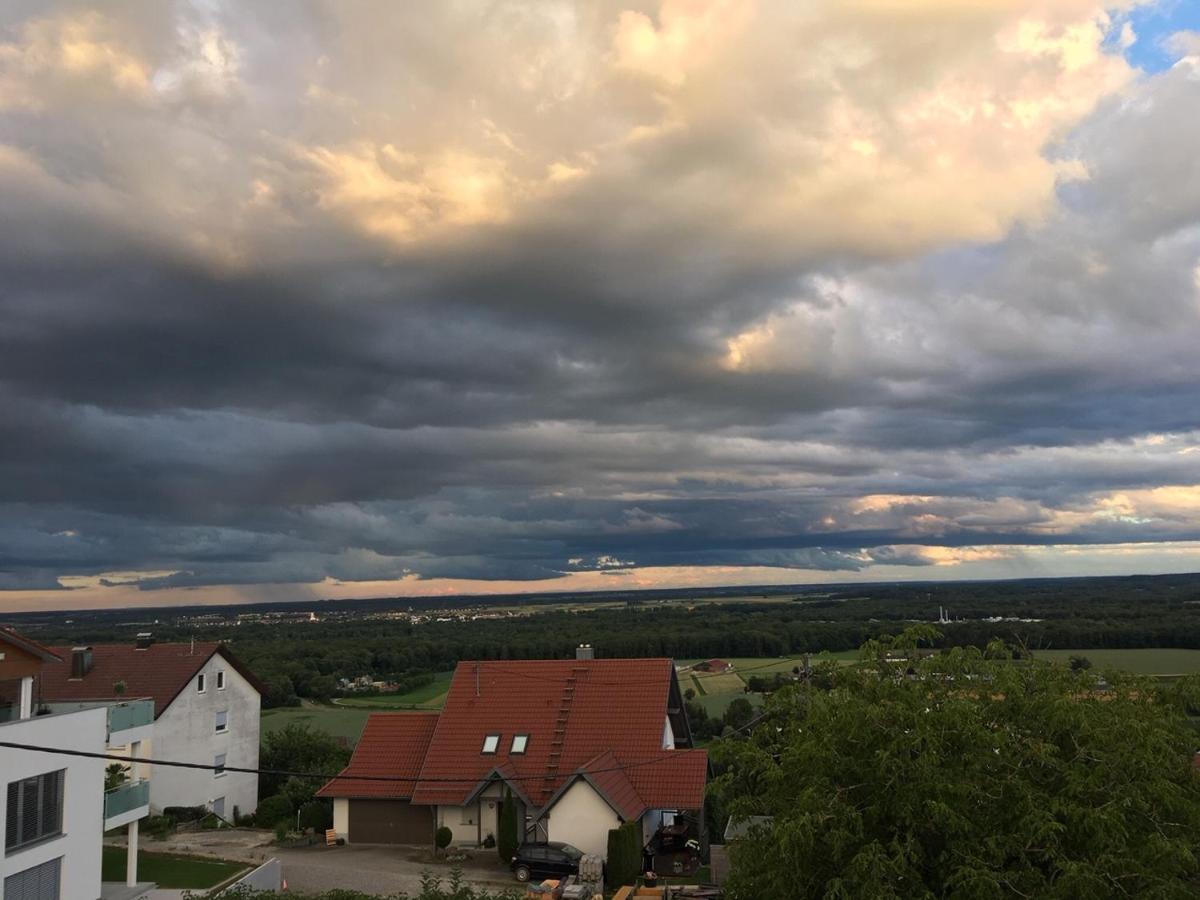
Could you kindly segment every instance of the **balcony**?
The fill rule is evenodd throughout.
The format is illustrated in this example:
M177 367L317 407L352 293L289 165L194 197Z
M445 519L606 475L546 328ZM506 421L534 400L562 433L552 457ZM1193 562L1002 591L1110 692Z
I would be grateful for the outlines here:
M120 785L104 793L104 831L120 827L149 814L149 781L144 779Z
M154 704L152 700L140 699L112 704L107 707L108 713L108 744L113 745L122 745L146 739L150 736L148 731L140 731L136 729L147 729L154 722Z

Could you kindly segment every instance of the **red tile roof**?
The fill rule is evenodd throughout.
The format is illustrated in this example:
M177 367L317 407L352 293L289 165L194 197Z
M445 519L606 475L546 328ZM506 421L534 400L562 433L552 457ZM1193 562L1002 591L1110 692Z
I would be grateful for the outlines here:
M670 659L463 662L457 666L442 713L371 715L345 774L419 779L413 789L404 781L330 781L318 794L328 797L408 798L420 805L464 805L490 778L501 777L534 808L543 807L574 779L585 774L626 820L637 819L647 808L701 809L707 774L707 754L701 750L662 750L668 701L675 676ZM529 735L525 753L511 753L513 736ZM498 735L496 753L482 753L486 736Z
M219 653L261 693L262 688L251 672L223 645L214 642L156 643L145 649L137 649L131 644L92 644L92 669L81 679L71 679L72 646L50 648L62 660L46 664L39 675L41 699L46 702L148 698L154 699L155 717L160 715L214 654ZM112 688L120 680L127 686L122 694L117 694Z
M603 796L625 821L637 820L647 809L702 809L707 778L707 753L702 750L662 750L645 757L619 757L611 752L602 754L581 767L580 772Z
M622 757L622 763L626 766L625 773L648 809L702 809L708 770L707 751L690 749L661 751L646 757Z
M0 642L6 642L47 662L53 661L60 658L52 649L33 640L9 627L0 627Z
M612 752L608 751L596 757L584 766L581 771L624 821L636 820L645 809L645 805L631 781L626 771Z
M411 797L439 715L435 712L423 713L376 713L369 716L349 764L339 775L370 776L386 775L391 778L411 780L404 781L332 780L316 793L320 797L407 799Z
M606 750L618 753L621 759L650 756L661 751L674 668L670 659L547 660L464 662L457 667L413 797L413 803L461 805L493 770L502 765L511 770L513 785L534 807L541 807L576 770ZM525 754L510 754L514 734L529 734ZM482 754L484 739L489 734L500 735L496 754Z

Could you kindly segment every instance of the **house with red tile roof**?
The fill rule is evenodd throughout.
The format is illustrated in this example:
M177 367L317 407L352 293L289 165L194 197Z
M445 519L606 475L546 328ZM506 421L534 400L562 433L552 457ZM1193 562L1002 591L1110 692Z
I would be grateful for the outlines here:
M152 701L154 719L149 740L142 742L142 755L201 764L211 768L150 767L150 807L156 813L173 806L203 806L232 821L235 815L253 813L258 801L258 775L226 771L223 767L258 768L262 685L226 645L214 642L160 643L143 634L134 643L50 648L59 659L44 665L37 680L38 702L53 709L104 702L115 703L136 698Z
M132 745L135 756L152 720L152 709L147 701L46 704L37 686L46 668L64 662L61 653L8 628L0 627L0 820L7 823L4 848L0 855L0 880L5 898L55 897L64 900L92 900L100 896L137 897L154 886L137 880L138 853L131 853L125 869L125 884L102 883L102 849L104 832L124 828L128 845L137 848L140 821L149 815L148 783L137 766L131 767L121 784L106 785L105 754Z
M371 716L348 767L318 793L335 799L335 830L350 842L429 843L436 827L449 827L455 844L475 846L497 836L504 803L514 802L525 840L566 841L591 854L606 855L608 831L624 822L640 822L646 839L681 815L701 823L708 764L706 752L692 748L692 738L671 659L577 659L460 662L441 713L382 713Z

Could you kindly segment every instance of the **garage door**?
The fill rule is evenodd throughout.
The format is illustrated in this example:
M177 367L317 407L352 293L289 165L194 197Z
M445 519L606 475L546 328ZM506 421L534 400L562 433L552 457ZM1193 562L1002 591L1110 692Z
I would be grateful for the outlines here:
M414 806L403 800L350 800L349 817L349 842L357 843L428 844L433 842L433 815L430 806Z

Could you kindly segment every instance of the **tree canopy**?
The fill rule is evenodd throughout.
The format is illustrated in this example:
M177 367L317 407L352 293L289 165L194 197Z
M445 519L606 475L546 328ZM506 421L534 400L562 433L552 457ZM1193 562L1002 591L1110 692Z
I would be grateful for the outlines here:
M1165 687L1137 678L1014 660L1003 645L951 649L925 657L915 651L918 640L938 637L925 626L867 645L857 667L822 663L806 682L779 690L768 699L761 719L745 739L717 744L713 752L724 770L713 789L735 819L757 814L773 818L730 847L732 867L727 889L729 898L1029 898L1192 897L1200 895L1196 849L1200 842L1200 781L1192 761L1199 739L1187 715L1199 693L1191 680Z

